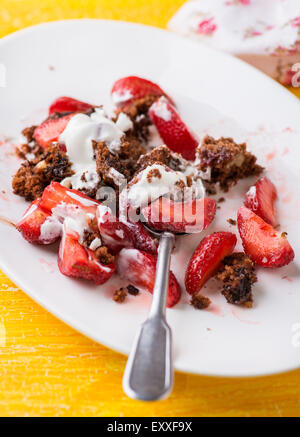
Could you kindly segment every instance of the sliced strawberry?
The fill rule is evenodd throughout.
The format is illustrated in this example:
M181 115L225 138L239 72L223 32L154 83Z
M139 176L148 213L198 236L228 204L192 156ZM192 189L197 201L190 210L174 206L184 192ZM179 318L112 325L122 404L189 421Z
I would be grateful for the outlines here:
M157 251L157 242L144 227L140 222L135 223L119 221L109 208L101 205L97 210L98 226L103 241L108 248L113 253L118 253L123 248L133 247L143 251L155 254Z
M228 255L231 254L236 244L237 240L235 235L229 232L215 232L205 237L200 243L194 252L190 260L186 271L185 280L185 284L187 292L192 295L199 292L203 286L214 274L217 270L223 258Z
M76 99L70 97L62 96L64 97L60 97L53 101L49 108L49 115L56 113L77 112L85 112L93 108L94 106L88 103L80 101Z
M135 249L122 249L117 258L117 268L121 277L125 278L133 285L138 288L141 287L152 293L155 280L156 266L157 256ZM173 273L170 271L169 285L167 303L167 307L172 307L177 304L181 296L181 289Z
M33 137L42 148L47 148L50 143L57 141L60 135L66 127L69 121L75 114L73 113L60 117L56 118L49 118L40 125L35 129Z
M197 140L180 117L174 106L163 96L162 96L152 104L149 110L149 115L152 122L153 122L157 129L166 146L173 151L182 155L187 160L195 160L195 151L199 143Z
M153 254L157 254L158 243L156 239L152 237L150 233L148 232L140 221L133 223L129 221L123 224L127 227L130 236L130 240L134 248Z
M113 86L111 92L114 103L118 106L123 108L127 106L134 101L148 96L148 95L160 97L160 96L164 95L166 96L165 92L156 84L146 79L134 76L127 76L129 77L122 78L116 81Z
M51 182L50 186L47 186L43 193L40 203L40 207L49 212L52 212L53 208L57 207L59 205L64 204L69 205L73 205L82 209L87 213L92 213L96 218L96 208L100 203L90 198L77 190L69 189L63 186L57 182Z
M289 264L294 258L294 252L287 239L285 233L277 232L273 227L252 211L243 205L238 211L237 224L245 252L259 265L265 267L280 267Z
M216 212L216 204L214 200L209 198L196 199L190 202L175 202L165 197L161 197L146 207L142 209L142 214L149 224L151 228L161 231L168 231L177 233L190 232L200 232L208 227L213 220Z
M266 222L273 226L276 226L276 214L274 204L277 198L277 192L276 188L272 182L266 177L262 177L257 183L250 188L246 194L246 199L244 203L245 206L250 209L259 216Z
M46 232L46 226L43 231L43 225L49 221L51 214L47 212L40 207L40 199L37 199L31 203L31 204L20 221L16 225L17 230L21 233L24 239L31 243L44 244L42 245L50 244L54 243L60 236L61 231L58 227L52 226Z
M84 248L79 242L79 235L68 227L65 221L63 234L59 249L58 266L61 272L65 275L70 277L81 278L94 281L98 285L102 284L109 280L113 274L116 266L115 263L107 265L101 264L96 257L94 252L89 249Z

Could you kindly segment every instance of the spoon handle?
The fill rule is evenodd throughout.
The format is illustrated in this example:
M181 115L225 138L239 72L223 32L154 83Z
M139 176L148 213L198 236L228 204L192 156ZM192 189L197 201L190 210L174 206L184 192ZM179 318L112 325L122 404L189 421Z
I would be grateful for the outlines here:
M169 326L166 321L165 314L169 280L169 274L171 253L174 245L174 235L166 232L161 235L159 245L152 304L148 318L141 326L128 359L123 379L123 387L126 394L132 398L142 400L152 401L164 398L169 394L172 388L173 382L172 343L171 331Z

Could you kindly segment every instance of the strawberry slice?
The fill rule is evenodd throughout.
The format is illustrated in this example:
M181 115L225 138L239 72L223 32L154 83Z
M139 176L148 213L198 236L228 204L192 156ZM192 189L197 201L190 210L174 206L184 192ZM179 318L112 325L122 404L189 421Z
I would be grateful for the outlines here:
M154 254L157 252L157 242L144 227L141 222L134 223L128 222L120 222L108 207L100 205L97 210L98 227L103 241L111 253L118 253L123 248L133 247L140 250Z
M261 266L270 268L275 267L280 267L289 264L294 258L294 252L287 239L285 233L277 232L273 227L252 211L243 205L238 211L237 222L239 231L246 254L250 256L252 260Z
M56 113L78 112L86 112L94 107L94 106L88 103L80 101L76 99L70 97L62 96L53 101L49 108L49 115Z
M124 108L134 101L148 96L148 95L160 97L160 96L164 95L166 96L165 92L156 84L146 79L134 76L127 76L129 77L122 78L116 81L113 86L111 92L112 98L115 104L119 107Z
M214 200L209 198L195 199L190 202L175 202L167 198L161 197L146 207L142 209L142 214L149 224L151 228L161 231L168 231L177 233L190 232L200 232L208 227L215 217L216 209L216 204Z
M65 204L68 205L73 205L74 207L78 207L82 209L87 213L93 214L96 218L96 211L97 207L100 203L90 198L84 194L78 191L73 189L69 189L63 186L58 182L51 182L51 184L45 188L40 203L40 207L47 211L51 213L53 209L59 205Z
M260 217L266 222L274 227L277 223L276 222L276 214L274 204L277 198L277 192L276 188L272 182L266 177L262 177L256 184L252 186L246 194L246 199L244 203L245 206L250 209Z
M58 141L60 135L66 127L69 121L75 114L73 113L61 117L49 118L46 120L35 129L33 137L42 148L46 148L53 142Z
M152 294L155 280L156 266L157 256L135 249L122 249L117 258L117 269L121 277L125 278L133 285L138 288L143 288ZM170 272L167 302L167 307L170 308L177 304L181 296L181 289L173 273Z
M44 232L43 225L47 224L51 215L50 213L44 210L40 206L40 199L37 199L31 203L31 204L20 221L16 225L17 230L21 233L24 239L31 243L42 244L42 245L51 244L55 242L60 236L60 229L56 227L52 226L51 232Z
M195 151L198 146L199 142L194 136L180 117L172 103L162 96L152 104L149 110L149 115L152 122L153 122L157 129L166 146L174 152L179 153L187 160L195 160Z
M216 272L221 262L227 255L231 254L236 244L237 240L235 235L229 232L215 232L205 237L200 243L194 252L190 260L186 271L185 280L185 284L187 292L192 295L199 292L203 286Z
M79 237L78 233L69 228L66 220L64 224L63 236L60 245L58 259L58 266L62 274L70 277L81 278L93 281L98 285L102 284L109 280L113 274L116 266L115 263L107 265L101 264L95 255L95 252L82 246L79 242Z

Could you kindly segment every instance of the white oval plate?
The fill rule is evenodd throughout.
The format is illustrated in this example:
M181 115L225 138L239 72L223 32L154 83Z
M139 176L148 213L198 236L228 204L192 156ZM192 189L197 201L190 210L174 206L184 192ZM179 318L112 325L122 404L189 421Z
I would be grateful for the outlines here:
M0 134L3 143L0 147L0 215L15 220L25 211L25 202L12 194L10 186L11 177L18 163L12 152L14 142L22 128L42 120L51 101L61 95L68 95L97 104L108 104L111 85L117 78L127 75L137 75L151 79L160 84L176 101L183 116L198 133L208 132L217 135L229 135L238 140L246 140L262 164L267 166L270 175L278 187L280 199L278 213L282 230L287 230L292 244L298 253L300 235L298 228L300 213L300 199L299 190L300 134L298 130L300 115L299 101L282 87L251 67L236 59L159 29L119 22L96 20L72 20L39 25L16 33L0 40L0 63L7 76L0 86ZM255 304L253 309L245 309L227 304L212 279L204 291L214 301L210 311L197 311L187 304L188 300L185 292L181 303L174 309L168 310L167 317L173 331L175 366L178 370L210 375L245 376L275 373L300 366L300 290L299 270L296 262L284 268L275 270L258 269L259 280L255 288ZM97 287L88 283L67 278L59 274L56 262L57 247L45 248L27 244L14 229L0 222L1 266L5 273L34 299L58 317L89 337L127 355L139 324L146 318L152 296L144 293L137 297L130 296L124 304L119 305L112 301L112 294L120 282L116 278L104 286ZM242 181L229 195L229 200L221 204L217 219L209 231L229 229L237 233L237 228L226 223L228 218L235 218L237 208L242 204L243 196L252 180ZM182 284L187 261L202 236L191 236L181 240L172 262L173 270Z

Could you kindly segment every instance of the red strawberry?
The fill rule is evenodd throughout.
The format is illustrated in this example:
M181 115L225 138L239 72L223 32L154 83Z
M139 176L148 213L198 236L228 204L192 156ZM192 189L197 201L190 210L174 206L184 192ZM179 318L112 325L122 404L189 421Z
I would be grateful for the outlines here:
M131 247L148 252L153 254L157 252L157 242L144 227L140 222L135 223L119 221L109 208L105 206L100 206L97 211L98 225L101 236L104 243L112 253L118 253L122 248Z
M167 231L180 233L187 232L200 232L208 227L214 218L216 210L216 204L214 200L209 198L196 199L191 202L175 202L167 198L161 197L146 207L142 209L142 213L151 228L161 231Z
M274 203L277 198L277 192L276 188L272 182L266 177L262 177L256 184L252 186L246 194L246 199L244 203L245 206L250 209L259 216L266 222L273 226L276 226L276 215L275 210Z
M63 132L67 125L69 121L75 114L73 113L61 117L55 118L49 118L36 128L34 132L34 138L41 147L46 148L53 142L58 141L59 136Z
M93 106L93 105L86 103L70 97L66 97L64 96L58 98L50 105L49 110L49 115L56 113L77 112L85 112L94 107Z
M294 252L287 239L285 233L278 232L269 224L252 211L243 205L238 211L237 224L245 252L259 265L265 267L280 267L289 264L294 258Z
M96 211L97 207L100 203L90 198L84 194L76 190L66 188L57 182L51 182L51 184L45 188L40 202L40 206L45 210L52 213L52 209L62 204L73 205L82 209L87 213L90 213L96 216Z
M231 254L236 244L237 240L235 235L229 232L215 232L205 237L200 243L194 252L190 260L186 271L185 280L185 284L187 292L192 295L199 292L202 287L214 274L217 270L223 258L228 255Z
M79 242L79 235L75 232L67 228L66 223L64 225L63 237L60 244L58 260L58 266L62 274L71 277L82 278L93 281L98 285L102 284L109 280L115 270L115 263L107 265L103 265L96 257L94 252L92 250L84 248Z
M166 145L173 151L182 155L187 160L195 160L195 150L199 143L197 140L180 117L174 106L164 96L161 97L153 103L149 110L149 115L151 120L155 125L161 137Z
M114 103L118 106L123 108L127 106L134 101L145 97L149 95L159 97L166 94L158 85L146 79L134 76L127 76L129 77L122 78L116 81L113 86L111 92Z
M151 293L153 292L155 277L157 256L135 249L122 249L117 258L117 269L122 278L126 278L130 283L138 288L140 287L145 289ZM177 304L181 296L181 289L173 273L170 272L168 296L167 301L167 307L172 307Z
M31 204L20 221L16 225L17 230L21 233L24 239L31 243L43 244L50 244L54 242L59 238L60 234L60 229L54 229L52 226L52 231L48 232L43 235L42 230L42 225L50 218L51 214L47 212L40 207L40 199L37 199L31 203Z

